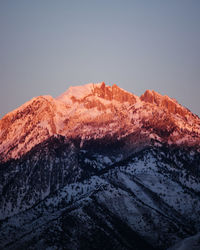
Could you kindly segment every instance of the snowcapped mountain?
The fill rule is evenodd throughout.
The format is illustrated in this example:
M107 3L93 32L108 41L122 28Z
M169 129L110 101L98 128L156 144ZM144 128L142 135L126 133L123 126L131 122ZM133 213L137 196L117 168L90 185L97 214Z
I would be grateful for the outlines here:
M166 96L162 96L154 91L147 90L140 98L120 88L116 85L106 87L105 83L99 83L75 87L70 87L66 92L56 99L49 96L41 96L34 98L17 109L6 115L0 122L0 156L1 161L6 161L13 158L15 159L20 157L29 151L33 147L54 135L61 135L70 138L80 138L80 148L91 139L98 139L106 137L110 137L116 140L127 137L132 137L131 146L135 140L136 147L140 144L148 144L151 139L161 142L165 142L169 144L195 146L199 149L200 135L200 119L185 108L180 105L174 100Z
M140 97L121 89L116 85L108 86L103 82L95 84L91 83L83 86L71 87L64 93L56 99L49 96L41 96L34 98L17 109L9 113L0 120L0 247L5 249L166 249L182 239L195 235L200 229L200 118L182 106L175 100L152 91L148 90Z

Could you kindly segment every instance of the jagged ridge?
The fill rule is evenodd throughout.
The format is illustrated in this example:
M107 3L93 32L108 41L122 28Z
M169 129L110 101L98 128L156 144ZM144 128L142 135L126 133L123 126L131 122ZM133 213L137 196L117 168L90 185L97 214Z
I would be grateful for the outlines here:
M70 138L80 138L81 145L92 139L102 138L106 136L114 137L119 139L132 134L136 135L137 144L148 144L151 139L172 144L192 146L198 147L200 140L200 119L174 100L166 96L162 96L154 91L146 91L140 98L120 88L115 83L112 87L108 86L104 83L88 84L83 86L73 87L56 99L49 96L43 96L35 98L3 117L0 123L0 161L6 161L12 158L18 158L27 152L34 146L53 135L61 135Z

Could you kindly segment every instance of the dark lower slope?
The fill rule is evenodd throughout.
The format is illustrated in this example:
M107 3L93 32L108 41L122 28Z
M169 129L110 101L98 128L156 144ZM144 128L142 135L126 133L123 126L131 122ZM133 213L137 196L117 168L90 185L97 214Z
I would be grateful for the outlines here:
M20 160L7 163L1 166L1 215L11 217L1 221L0 230L0 248L5 249L145 249L165 249L182 239L193 235L200 230L200 170L200 154L191 149L185 149L165 147L149 147L126 157L122 154L116 155L112 151L105 153L100 147L97 153L78 148L75 142L67 140L62 137L52 138L36 147Z
M112 213L103 205L92 199L86 203L84 203L77 207L72 207L61 212L54 218L39 224L26 234L25 234L20 238L10 242L4 246L4 249L45 249L49 248L56 249L105 249L133 249L137 250L146 249L151 250L156 249L147 242L136 232L118 217Z

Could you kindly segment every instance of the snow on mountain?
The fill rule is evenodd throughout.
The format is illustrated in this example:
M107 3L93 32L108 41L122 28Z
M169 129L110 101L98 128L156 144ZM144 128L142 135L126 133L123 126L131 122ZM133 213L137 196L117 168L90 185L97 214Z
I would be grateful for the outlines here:
M1 160L7 160L5 159L15 158L19 157L30 150L33 146L41 142L46 139L50 136L56 133L56 129L54 121L54 112L55 106L54 99L49 96L40 96L33 99L12 112L4 116L0 122L0 152Z
M83 86L71 87L63 94L59 97L55 99L49 96L42 96L34 98L17 109L3 117L0 123L0 159L4 161L13 158L18 158L27 152L34 146L55 134L62 135L68 137L80 137L82 146L87 139L96 138L102 138L106 135L117 137L125 137L134 133L138 142L147 143L152 139L159 140L172 144L184 144L190 146L198 146L200 141L200 119L189 111L180 105L174 100L166 96L162 96L154 91L146 91L140 98L120 88L116 85L110 86L106 86L104 82L95 84L91 83ZM136 136L138 132L141 136Z
M57 100L68 103L68 104L72 104L73 102L73 98L77 98L75 99L80 100L89 95L93 92L94 88L94 84L95 83L89 83L89 84L78 86L71 87L65 92L60 96L56 98ZM97 87L101 85L101 83L97 83L95 86Z
M9 177L0 180L4 190L0 202L2 215L9 218L1 221L0 246L4 249L24 248L29 249L45 249L49 247L59 248L80 249L102 249L101 241L107 240L108 245L105 249L150 249L165 249L184 238L193 235L200 229L199 210L200 203L198 190L200 181L199 175L195 173L200 164L198 153L191 157L187 151L175 149L161 148L147 148L126 158L116 159L113 154L109 152L105 155L95 152L78 150L70 146L65 141L56 139L51 141L49 145L42 145L22 161L17 160L13 165L8 164L2 173L2 177L9 172L9 168L17 171ZM10 181L15 175L15 182ZM16 190L13 196L11 190Z

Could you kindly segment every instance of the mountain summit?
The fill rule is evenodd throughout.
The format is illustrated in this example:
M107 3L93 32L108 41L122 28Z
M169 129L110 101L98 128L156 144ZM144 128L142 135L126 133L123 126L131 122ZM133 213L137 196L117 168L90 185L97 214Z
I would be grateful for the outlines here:
M103 82L102 83L98 83L96 84L92 83L82 86L71 87L63 94L59 97L56 99L65 102L70 102L83 101L89 97L93 97L100 98L104 99L108 101L112 101L125 102L135 103L136 99L135 99L134 95L118 87L115 83L112 87L108 86Z
M71 87L64 93L56 99L49 96L41 96L34 98L17 109L9 113L2 118L0 122L0 161L6 161L13 158L15 159L20 157L29 151L36 145L54 135L61 135L70 138L76 138L80 140L80 146L87 144L89 140L104 138L109 136L114 140L121 138L128 138L136 142L130 147L137 147L137 145L144 145L149 144L151 140L156 140L162 143L199 147L200 137L200 119L185 108L180 105L177 101L166 96L162 96L154 91L147 90L140 98L135 95L120 88L116 85L108 86L103 82L96 84L92 83L81 86Z

